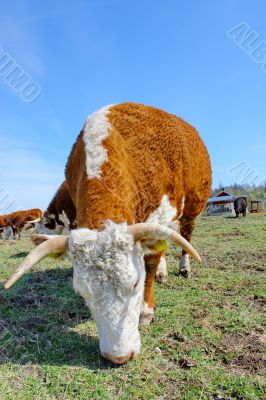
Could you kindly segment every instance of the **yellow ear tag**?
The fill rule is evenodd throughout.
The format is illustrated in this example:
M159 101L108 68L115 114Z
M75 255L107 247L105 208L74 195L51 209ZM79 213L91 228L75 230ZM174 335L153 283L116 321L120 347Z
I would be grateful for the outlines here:
M161 240L157 241L154 247L154 249L158 252L162 252L167 250L168 246L168 244L166 240Z
M56 259L64 258L63 257L65 253L52 253L48 256L51 258Z

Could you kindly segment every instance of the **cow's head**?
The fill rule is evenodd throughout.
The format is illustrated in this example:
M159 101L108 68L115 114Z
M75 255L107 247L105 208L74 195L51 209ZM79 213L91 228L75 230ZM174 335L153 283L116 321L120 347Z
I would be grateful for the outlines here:
M101 353L106 358L117 364L123 364L140 352L140 338L138 328L141 306L143 299L145 274L144 257L146 252L155 251L157 242L163 240L171 240L178 244L200 262L200 257L190 244L180 235L171 229L157 224L137 224L128 227L126 223L118 224L109 221L102 231L79 229L71 232L70 236L60 236L50 237L39 235L33 235L33 241L38 245L26 258L18 270L4 285L7 289L28 270L41 259L52 252L62 253L67 251L73 263L74 269L73 281L75 290L79 292L88 305L95 320L99 332Z
M12 229L10 225L7 225L4 229L3 227L2 236L3 240L8 240L10 236L12 233Z
M57 220L55 215L47 212L45 212L40 222L37 222L35 225L36 232L39 234L54 235L61 235L64 228L64 223L59 220Z

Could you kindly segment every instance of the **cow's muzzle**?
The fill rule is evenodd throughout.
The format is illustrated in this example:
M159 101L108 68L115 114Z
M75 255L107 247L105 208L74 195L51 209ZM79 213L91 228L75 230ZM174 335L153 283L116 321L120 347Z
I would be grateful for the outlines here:
M127 362L135 357L135 353L134 351L130 351L126 356L112 356L107 353L102 353L103 357L110 361L114 364L119 365L126 364Z

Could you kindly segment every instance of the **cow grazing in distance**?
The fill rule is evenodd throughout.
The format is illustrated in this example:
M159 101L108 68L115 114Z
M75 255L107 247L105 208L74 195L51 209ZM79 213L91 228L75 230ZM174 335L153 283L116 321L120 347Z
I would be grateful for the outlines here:
M183 249L179 268L190 271L189 255L200 262L200 257L190 243L196 217L203 209L209 196L211 187L211 168L208 152L196 129L178 117L155 108L133 103L125 103L117 105L105 107L91 115L87 120L73 147L66 166L66 178L70 193L76 208L78 229L72 230L68 236L55 236L35 235L31 238L38 245L27 257L15 273L4 285L7 289L40 260L51 253L61 254L67 252L74 264L73 281L75 290L84 298L94 317L99 333L100 349L103 356L116 364L122 364L139 354L140 347L139 323L149 324L154 316L154 282L156 271L167 241L174 242ZM180 235L168 225L176 220L180 225Z
M55 234L62 234L64 227L68 231L76 228L76 209L72 199L69 192L68 186L65 180L60 186L50 203L47 209L44 213L42 220L36 225L36 229L37 233L42 234L54 235Z
M234 200L234 208L236 216L236 218L240 216L241 212L243 215L244 218L246 216L247 202L245 197L239 197Z
M9 239L10 235L13 234L13 238L16 239L16 235L18 235L19 240L21 236L21 232L23 228L27 228L30 224L33 228L35 222L36 223L41 220L42 216L42 212L41 210L36 208L36 209L25 210L21 211L14 212L6 216L6 224L4 229L3 230L3 239L5 240Z
M24 227L26 229L25 230L36 227L35 226L35 224L39 222L42 216L42 214L41 210L37 210L39 211L35 213L26 213L23 215L14 217L9 219L9 223L12 230L13 236L14 239L18 235L19 240L21 237L21 232Z

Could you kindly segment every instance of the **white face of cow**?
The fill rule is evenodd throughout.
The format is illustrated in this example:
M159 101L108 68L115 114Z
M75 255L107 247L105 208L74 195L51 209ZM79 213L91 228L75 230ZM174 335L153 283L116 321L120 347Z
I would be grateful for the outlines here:
M2 236L3 240L8 240L12 232L12 230L10 226L6 227L3 229L3 231Z
M53 214L52 213L49 217L45 216L43 217L41 221L35 224L35 228L37 233L39 234L52 235L61 235L64 228L64 226L57 223Z
M119 225L109 222L103 231L94 231L87 229L79 229L71 232L68 244L68 250L74 266L74 275L73 279L74 287L86 301L96 322L100 339L100 350L104 357L118 364L123 363L139 353L140 347L140 338L138 328L141 304L143 299L145 274L144 259L144 252L140 245L135 243L132 235L128 233L126 224Z

